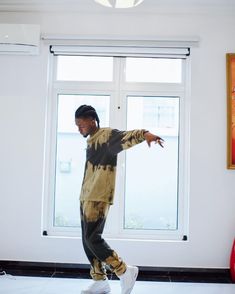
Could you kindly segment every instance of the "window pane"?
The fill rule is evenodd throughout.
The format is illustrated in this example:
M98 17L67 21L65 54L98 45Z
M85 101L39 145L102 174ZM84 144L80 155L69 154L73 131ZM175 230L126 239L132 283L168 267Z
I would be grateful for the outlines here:
M126 58L126 82L143 82L150 83L148 82L163 83L181 83L182 79L182 75L181 71L182 65L182 59L172 59L150 58Z
M176 230L178 225L177 220L178 188L178 148L179 140L178 136L179 118L179 98L175 97L133 97L128 96L127 129L145 128L151 132L160 136L165 140L164 148L152 144L150 149L145 142L136 146L130 151L126 151L126 170L125 213L124 228L131 229Z
M96 95L92 96L84 95L58 95L58 102L57 141L56 172L54 214L54 226L70 227L75 226L80 226L79 198L81 185L84 171L85 159L86 139L81 136L78 132L77 126L75 126L74 115L75 111L80 105L85 104L92 105L96 109L102 123L102 126L108 126L109 120L109 96L100 96Z
M113 81L113 57L106 57L74 56L58 56L57 69L57 80L72 81Z

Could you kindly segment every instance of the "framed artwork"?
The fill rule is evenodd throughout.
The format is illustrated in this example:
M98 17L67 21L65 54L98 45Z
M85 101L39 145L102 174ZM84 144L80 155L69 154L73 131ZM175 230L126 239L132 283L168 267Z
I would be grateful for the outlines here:
M228 169L235 169L235 53L227 53L226 56L227 79L227 165Z

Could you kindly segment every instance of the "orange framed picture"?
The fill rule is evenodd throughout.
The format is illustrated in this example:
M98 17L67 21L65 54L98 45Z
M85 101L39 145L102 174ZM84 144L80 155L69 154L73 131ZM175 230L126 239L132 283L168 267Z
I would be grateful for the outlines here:
M227 53L226 56L227 78L227 165L228 169L235 169L235 53Z

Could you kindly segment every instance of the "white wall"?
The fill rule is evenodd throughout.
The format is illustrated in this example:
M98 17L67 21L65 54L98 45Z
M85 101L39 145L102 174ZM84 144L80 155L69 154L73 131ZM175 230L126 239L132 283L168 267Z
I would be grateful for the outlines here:
M212 12L208 11L200 14L188 13L177 14L151 13L147 15L121 14L108 14L50 13L29 12L7 13L0 13L0 23L39 23L43 34L65 34L123 36L177 36L200 36L200 45L192 50L192 85L191 108L191 138L190 217L188 242L138 242L124 241L120 242L110 241L110 243L128 263L151 266L225 268L229 267L229 255L235 232L235 195L234 191L235 171L226 169L226 77L225 56L226 52L235 52L235 18L233 13ZM0 151L0 260L13 260L51 262L87 263L80 240L75 238L53 238L41 237L42 187L44 139L47 87L47 47L42 43L40 56L0 56L0 132L1 136ZM151 254L143 254L145 250Z

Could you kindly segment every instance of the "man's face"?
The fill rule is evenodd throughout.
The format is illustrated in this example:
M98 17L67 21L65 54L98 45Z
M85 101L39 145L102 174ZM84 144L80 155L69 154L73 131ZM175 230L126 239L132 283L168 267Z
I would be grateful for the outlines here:
M96 125L95 119L91 118L76 118L75 121L76 126L77 124L78 130L83 137L86 137L94 132L96 129L97 128Z

